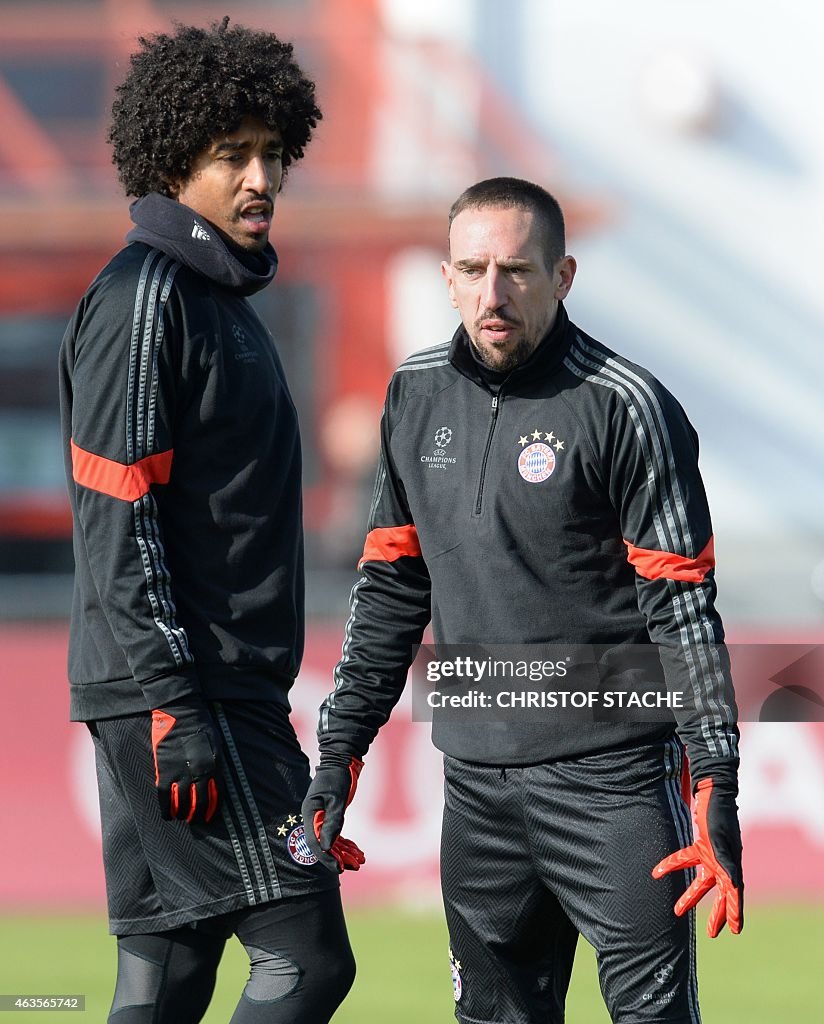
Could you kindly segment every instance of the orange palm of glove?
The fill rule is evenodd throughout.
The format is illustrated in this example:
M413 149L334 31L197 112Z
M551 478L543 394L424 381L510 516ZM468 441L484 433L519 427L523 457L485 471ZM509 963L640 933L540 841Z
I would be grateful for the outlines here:
M338 871L352 870L357 871L364 864L366 859L364 854L354 841L338 835L328 853L334 858L338 865ZM316 835L320 830L321 822L316 829Z
M743 927L743 886L741 866L741 843L734 794L722 790L714 792L713 779L707 778L697 783L695 811L698 838L689 846L677 851L660 861L652 870L652 876L658 880L671 871L695 867L698 871L696 877L676 903L674 909L676 915L681 916L693 908L714 886L718 889L708 921L707 932L711 938L716 938L726 923L733 934L739 934Z

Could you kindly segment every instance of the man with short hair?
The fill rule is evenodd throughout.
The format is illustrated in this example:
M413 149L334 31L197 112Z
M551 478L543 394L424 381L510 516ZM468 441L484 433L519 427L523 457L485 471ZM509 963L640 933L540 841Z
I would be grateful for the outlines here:
M312 84L277 37L224 21L206 30L186 26L142 40L114 104L110 139L124 191L135 197L128 245L104 268L86 292L64 336L60 358L61 412L69 493L73 512L76 571L69 654L72 719L87 722L95 743L110 924L118 943L117 983L109 1019L120 1024L197 1024L209 1005L225 940L235 933L249 953L251 969L232 1024L324 1024L352 985L354 966L341 909L337 871L363 862L359 849L344 839L334 845L335 875L325 870L306 846L299 808L309 783L309 768L290 721L288 693L300 668L304 636L300 445L297 418L273 339L246 299L272 281L278 261L268 239L274 206L287 171L302 155L320 116Z
M370 743L397 701L430 618L439 657L453 655L452 680L470 664L508 666L513 648L536 659L524 664L562 667L522 713L494 709L515 707L513 678L499 692L482 676L451 691L492 712L435 710L432 741L444 752L445 794L441 863L457 1018L470 1024L561 1024L578 934L583 934L597 950L601 990L614 1022L698 1022L692 906L716 884L719 890L709 921L710 934L742 927L741 847L736 805L738 753L737 714L715 596L712 530L697 463L697 438L679 404L650 373L612 352L571 323L563 306L577 268L565 249L563 218L556 200L534 183L498 177L467 188L450 212L449 258L441 267L462 323L450 342L412 354L398 369L389 386L382 424L381 455L365 546L333 692L320 709L320 764L303 806L312 846L326 865ZM540 700L577 694L562 678L575 672L592 710L583 713L543 710ZM681 794L685 745L689 756L701 837L692 843L689 809ZM616 694L627 701L664 697L663 712L614 713Z

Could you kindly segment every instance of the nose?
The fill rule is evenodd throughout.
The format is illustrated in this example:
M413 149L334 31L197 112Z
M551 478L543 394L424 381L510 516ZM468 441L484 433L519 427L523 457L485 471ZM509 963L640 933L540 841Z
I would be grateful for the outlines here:
M247 165L243 188L261 195L271 194L273 188L274 180L266 160L259 156L253 156Z
M507 301L505 277L494 263L490 262L487 268L482 293L482 301L486 308L492 310L499 310Z

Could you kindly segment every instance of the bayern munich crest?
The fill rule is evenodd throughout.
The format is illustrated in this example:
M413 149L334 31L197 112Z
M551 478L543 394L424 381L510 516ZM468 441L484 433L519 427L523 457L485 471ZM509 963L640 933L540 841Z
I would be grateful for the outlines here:
M449 952L450 968L452 977L454 998L457 1003L460 1000L462 995L462 988L461 965L450 948Z
M557 452L564 450L564 442L557 438L553 431L541 431L536 429L529 433L518 438L522 448L518 455L517 464L519 473L524 480L530 483L541 483L551 476L557 465Z
M301 815L289 815L284 823L279 826L277 830L278 835L285 838L285 845L293 861L303 866L310 866L317 863L317 856L310 850L306 839L304 826Z

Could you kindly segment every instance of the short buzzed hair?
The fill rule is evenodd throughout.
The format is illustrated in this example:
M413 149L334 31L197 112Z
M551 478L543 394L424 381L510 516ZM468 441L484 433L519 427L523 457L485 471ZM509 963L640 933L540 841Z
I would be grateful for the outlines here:
M454 202L449 212L449 230L457 215L465 210L490 208L519 209L531 212L543 222L545 241L545 261L548 269L552 270L556 262L565 255L565 227L563 213L557 200L541 186L525 180L509 177L497 177L484 180L469 187Z

